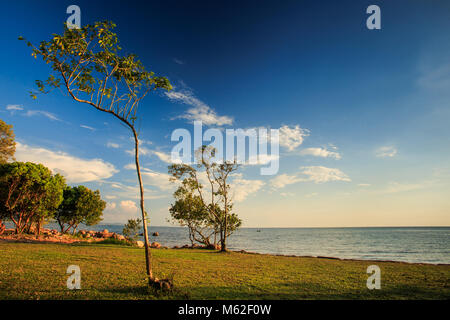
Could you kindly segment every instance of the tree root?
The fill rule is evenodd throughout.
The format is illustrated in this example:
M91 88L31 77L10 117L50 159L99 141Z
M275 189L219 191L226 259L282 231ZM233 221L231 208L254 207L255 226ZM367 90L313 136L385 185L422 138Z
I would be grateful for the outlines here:
M162 279L154 278L149 280L149 285L153 288L159 291L172 291L174 287L173 285L173 281L169 279Z

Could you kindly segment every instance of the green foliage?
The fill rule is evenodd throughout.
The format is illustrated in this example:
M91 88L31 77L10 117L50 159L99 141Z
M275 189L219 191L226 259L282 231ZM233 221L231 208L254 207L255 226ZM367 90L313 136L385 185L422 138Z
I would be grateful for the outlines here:
M130 239L135 240L139 237L139 234L142 227L142 220L140 219L129 219L127 223L128 224L125 224L122 232L124 236L125 236Z
M2 208L3 216L9 219L15 224L17 233L20 233L30 228L32 223L47 218L51 218L62 199L62 195L65 184L64 178L58 174L53 175L49 169L40 164L18 162L14 162L0 165L0 201Z
M228 181L230 174L238 169L236 162L231 162L227 161L220 163L215 161L216 150L209 146L203 146L196 151L197 163L197 168L184 164L173 164L169 166L169 173L172 177L172 181L181 181L181 185L174 194L175 202L170 209L172 219L176 222L189 228L189 235L192 241L196 241L208 245L210 244L210 236L220 235L221 249L226 251L226 238L241 226L242 222L233 211L233 204ZM206 186L200 182L199 176L202 171L207 178Z
M63 87L72 98L79 102L87 103L102 111L112 113L129 125L133 125L137 117L136 113L139 102L148 93L157 89L171 90L172 86L167 78L155 75L153 71L147 71L136 55L132 54L121 55L121 49L117 36L112 30L117 26L109 21L102 21L76 29L69 29L65 24L63 34L53 34L51 39L47 41L41 41L37 47L22 37L18 40L24 40L31 49L33 58L41 57L43 61L51 66L52 74L45 80L35 80L39 93L47 93L56 88ZM31 92L32 97L36 98L36 92Z
M63 195L64 199L58 209L55 218L60 226L61 228L61 232L67 232L72 228L74 234L79 223L82 223L89 226L94 225L101 221L103 212L106 206L106 202L101 199L99 190L93 191L84 186L77 186L75 187L65 187Z
M12 127L14 126L6 124L3 120L0 119L0 164L5 163L9 160L14 159L15 149L15 136Z

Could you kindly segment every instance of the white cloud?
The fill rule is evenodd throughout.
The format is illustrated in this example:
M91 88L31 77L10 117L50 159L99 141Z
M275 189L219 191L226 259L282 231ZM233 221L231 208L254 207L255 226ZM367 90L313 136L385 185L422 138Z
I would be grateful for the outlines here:
M372 184L362 183L357 185L360 187L370 187L371 185Z
M300 182L307 182L322 183L334 181L340 181L351 182L350 178L344 173L340 170L335 168L329 168L321 166L310 166L306 167L300 167L301 171L295 174L290 175L286 174L281 174L274 178L270 182L274 189L279 189L284 187L288 185Z
M119 171L113 165L101 159L81 159L60 151L53 151L43 148L37 147L33 147L17 142L16 147L16 152L15 156L18 161L41 163L46 166L54 172L62 174L68 183L78 183L92 181L96 181L109 178Z
M115 199L118 197L114 195L107 195L105 196L104 197L104 198L109 199Z
M320 147L316 148L307 148L300 151L300 154L303 155L309 155L313 156L326 158L328 157L333 158L338 160L341 159L341 155L337 152L333 151L330 151L325 148L321 148Z
M151 152L155 155L162 161L169 164L175 163L178 164L182 163L181 159L174 159L172 162L172 158L171 155L167 154L163 152L157 151L153 151Z
M15 111L19 111L23 110L23 107L20 105L12 105L10 104L6 106L6 110Z
M231 125L233 122L233 118L226 116L220 116L206 104L194 96L192 92L188 90L178 91L172 91L164 93L171 101L180 102L189 105L193 106L193 108L188 109L183 115L176 117L186 119L192 121L201 121L205 125L216 125L220 126L227 125Z
M143 168L142 173L143 178L145 183L151 185L158 187L161 190L166 191L170 191L174 189L175 188L175 184L169 180L171 177L171 175L164 173L157 172L149 169Z
M279 128L279 134L280 146L286 147L290 151L292 151L303 143L304 137L309 136L309 130L303 129L298 125L291 127L285 125Z
M248 196L254 193L255 193L262 188L265 184L263 181L259 180L249 180L240 178L236 178L230 183L230 187L232 191L232 195L233 199L237 202L241 202L245 200Z
M119 148L119 144L111 142L108 142L106 146L109 148L117 148L115 149Z
M92 127L85 125L80 125L81 128L83 128L93 131L97 130L96 129Z
M130 200L123 200L125 201L121 201L120 204L121 209L127 212L132 213L136 212L138 209L136 203Z
M378 148L376 151L376 156L382 158L390 157L394 157L397 154L398 150L393 146L385 146Z
M164 191L170 191L175 188L176 184L170 181L171 175L164 173L159 172L146 168L141 168L141 174L145 185L150 185L155 186ZM125 169L136 170L135 164L132 163L125 165Z
M293 184L304 180L296 174L295 175L281 174L274 178L270 181L272 186L277 189L282 188L288 185Z
M52 113L46 111L38 110L28 110L24 115L29 117L33 116L40 115L44 116L51 120L57 121L61 121L57 116Z
M301 167L302 171L300 173L307 176L307 181L312 181L316 183L321 183L333 181L340 181L351 182L350 178L344 173L340 170L336 168L329 168L321 166L311 166L307 167Z
M148 148L143 146L139 146L139 155L143 155L143 156L147 155L152 154L152 150L148 149ZM129 150L125 150L126 153L133 156L135 155L135 148Z

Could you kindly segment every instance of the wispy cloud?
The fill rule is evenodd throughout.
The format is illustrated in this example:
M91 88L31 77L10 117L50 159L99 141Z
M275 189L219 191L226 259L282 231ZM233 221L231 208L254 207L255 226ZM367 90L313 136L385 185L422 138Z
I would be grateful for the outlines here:
M93 181L99 181L102 179L107 179L119 171L111 164L101 159L82 159L60 151L54 151L39 147L33 147L17 142L16 145L16 152L15 156L18 161L27 161L39 163L42 163L54 172L62 174L66 179L68 183L77 183Z
M284 187L288 185L300 182L313 182L319 184L327 182L337 181L350 182L351 180L346 174L339 169L335 168L330 168L322 166L307 166L303 167L300 167L300 171L294 174L289 175L287 174L281 174L274 178L270 182L274 189L279 189Z
M232 191L232 195L233 199L237 202L243 202L246 198L260 190L266 183L261 180L254 180L244 179L239 177L232 180L230 184L230 188Z
M114 148L116 149L120 147L120 145L116 143L110 142L108 142L106 146L109 148Z
M427 185L425 184L416 184L406 183L390 182L386 189L383 190L382 193L393 193L406 192L421 189L427 187Z
M21 105L12 105L10 104L6 106L6 110L13 111L20 111L24 109Z
M444 63L442 64L424 69L421 76L419 77L418 82L419 86L428 89L450 89L450 63Z
M53 121L63 121L54 114L46 111L38 110L28 110L24 115L29 117L34 116L40 115L44 116Z
M138 211L138 207L137 207L136 203L130 200L124 200L120 202L120 206L122 210L127 211L125 212L133 213Z
M398 151L396 147L392 146L385 146L378 148L376 151L376 156L380 158L385 158L394 157L397 153Z
M192 108L188 109L185 113L173 119L179 118L186 119L192 122L195 121L202 121L204 125L216 125L220 126L227 125L231 125L233 122L233 118L226 116L219 116L215 111L202 101L195 97L191 90L186 90L178 91L173 90L164 94L169 98L169 100L185 104L192 106Z
M93 131L97 130L96 129L92 127L85 125L80 125L81 128L83 128Z
M297 174L290 175L286 174L281 174L270 180L271 185L276 189L280 189L283 188L288 185L296 183L305 180Z
M307 181L311 181L317 183L321 183L333 181L339 181L350 182L351 180L347 175L340 170L336 168L329 168L322 166L310 166L306 167L301 167L302 171L301 174L307 176Z
M329 158L333 158L338 160L341 159L341 155L337 152L328 150L325 148L317 147L319 148L307 148L300 151L300 155L308 155L318 157Z
M146 168L141 168L141 174L144 180L144 184L154 186L163 191L173 191L176 186L176 184L170 181L171 175L164 173L159 172ZM136 170L135 163L130 163L123 168L130 170Z
M182 60L175 58L173 58L173 61L176 63L180 65L184 65L185 64Z

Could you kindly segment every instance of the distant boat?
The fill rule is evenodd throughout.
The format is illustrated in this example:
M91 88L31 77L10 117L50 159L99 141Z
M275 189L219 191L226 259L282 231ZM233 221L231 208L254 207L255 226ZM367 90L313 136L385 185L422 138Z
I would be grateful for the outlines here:
M256 232L260 232L262 231L258 229Z

